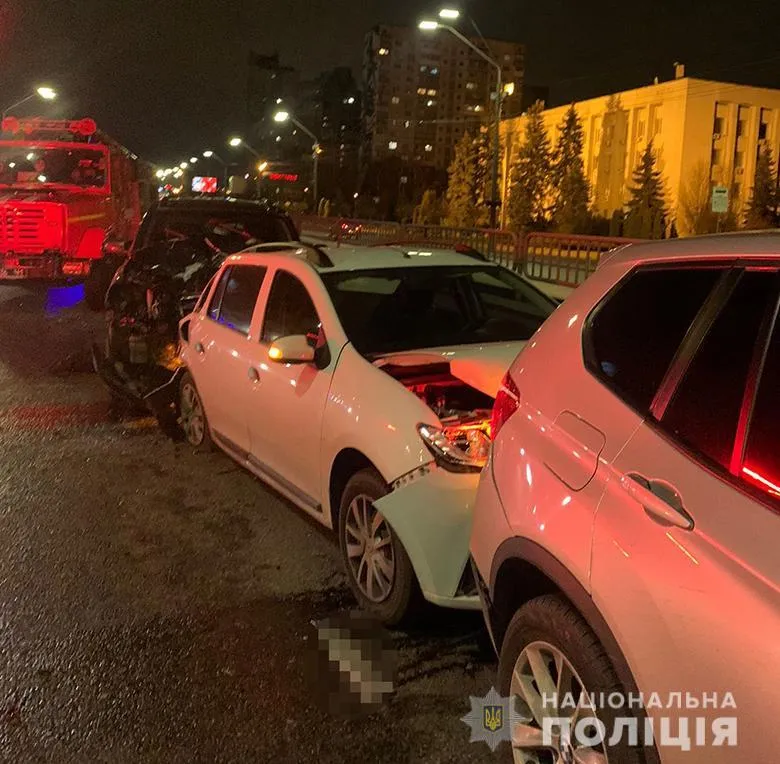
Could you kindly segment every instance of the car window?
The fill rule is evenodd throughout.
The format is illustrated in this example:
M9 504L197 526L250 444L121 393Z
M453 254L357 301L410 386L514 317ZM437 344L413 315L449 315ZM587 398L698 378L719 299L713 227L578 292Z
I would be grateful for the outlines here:
M780 503L780 320L778 318L768 349L764 366L755 401L747 439L745 455L742 471L743 478L752 485L772 497L776 501Z
M715 268L642 269L637 271L599 306L590 319L585 339L585 357L588 368L627 402L642 412L647 410L679 346L704 302L724 270Z
M675 392L661 422L667 430L684 443L726 468L730 465L739 416L747 378L756 342L769 298L775 294L776 284L775 274L766 270L743 273L728 301L715 320Z
M319 319L310 295L300 280L288 272L281 270L276 273L269 297L263 326L262 341L269 344L281 337L296 335L310 335L318 333Z
M208 311L209 318L229 328L244 334L248 334L253 313L264 277L267 271L265 267L246 265L234 265L225 270L221 277Z

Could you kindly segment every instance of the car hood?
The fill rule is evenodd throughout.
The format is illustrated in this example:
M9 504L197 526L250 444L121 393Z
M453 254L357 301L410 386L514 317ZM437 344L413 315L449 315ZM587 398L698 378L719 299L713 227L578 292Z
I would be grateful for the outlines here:
M380 367L390 364L398 366L413 366L446 362L450 367L451 374L472 387L492 397L497 394L501 381L516 357L525 345L525 341L492 343L434 348L385 354L372 357L373 364Z

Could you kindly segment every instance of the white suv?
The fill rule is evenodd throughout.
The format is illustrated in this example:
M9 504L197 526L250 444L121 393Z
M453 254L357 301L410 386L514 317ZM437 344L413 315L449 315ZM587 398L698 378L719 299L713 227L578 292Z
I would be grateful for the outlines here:
M662 762L778 762L780 753L780 416L780 235L772 233L709 237L627 247L608 255L596 274L574 292L528 344L511 367L494 406L492 455L481 479L470 545L488 625L499 653L500 694L512 697L521 720L512 727L515 762ZM640 720L615 719L633 713L618 701L602 702L615 691L635 708L642 693L645 709ZM607 746L592 731L577 728L578 720L595 716L606 725ZM641 746L652 723L657 745ZM571 702L579 696L589 699L575 709ZM638 731L638 745L631 745L631 730Z
M393 624L412 612L420 596L438 605L478 610L479 601L467 557L471 515L479 475L489 450L489 423L495 392L515 355L557 305L507 269L467 254L411 248L309 247L289 244L267 245L228 258L194 310L181 324L182 358L188 370L180 386L180 415L188 441L197 446L213 442L320 522L337 531L349 581L361 605Z

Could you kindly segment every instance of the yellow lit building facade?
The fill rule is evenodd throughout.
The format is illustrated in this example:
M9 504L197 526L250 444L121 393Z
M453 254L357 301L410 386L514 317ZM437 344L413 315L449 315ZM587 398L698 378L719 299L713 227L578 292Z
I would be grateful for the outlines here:
M583 158L594 211L608 217L626 204L635 168L649 140L653 141L657 157L657 167L662 173L670 215L683 235L687 233L679 212L681 190L700 177L714 185L726 186L737 214L750 198L759 147L765 141L771 148L776 163L780 144L780 90L744 86L684 77L684 67L678 65L673 80L575 103L584 131ZM526 116L503 121L502 136L505 144L502 199L508 199L511 167L522 139ZM557 140L558 129L569 105L545 110L544 119L552 144Z

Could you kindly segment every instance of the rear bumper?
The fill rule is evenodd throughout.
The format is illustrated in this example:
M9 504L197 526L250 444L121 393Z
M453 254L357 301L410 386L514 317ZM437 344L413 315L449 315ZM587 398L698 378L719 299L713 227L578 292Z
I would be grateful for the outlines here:
M45 279L53 279L65 277L86 276L89 272L92 260L77 260L61 252L50 252L33 254L9 253L0 253L0 280Z

